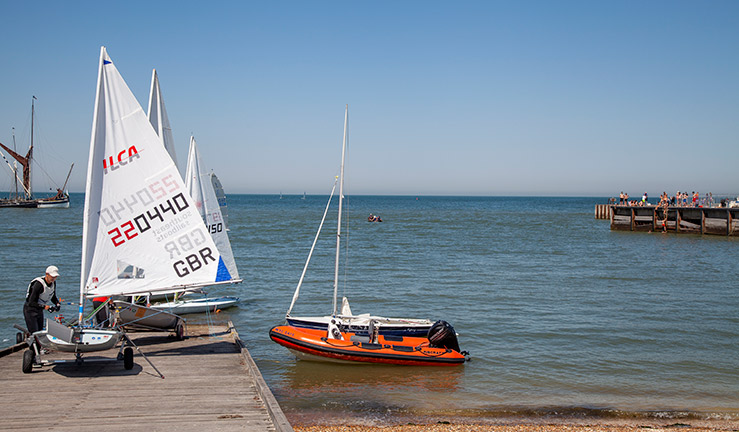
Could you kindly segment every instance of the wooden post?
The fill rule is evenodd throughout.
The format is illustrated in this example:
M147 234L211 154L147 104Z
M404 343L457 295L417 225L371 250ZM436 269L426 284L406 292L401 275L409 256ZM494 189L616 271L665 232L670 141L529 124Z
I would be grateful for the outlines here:
M652 231L656 231L657 229L657 207L654 207L653 210L652 220L652 224L653 226Z
M633 206L631 209L631 221L630 219L631 225L631 231L634 231L635 225L635 212Z
M705 234L705 211L702 207L701 209L701 233L702 235Z
M610 229L613 230L614 228L614 218L615 210L612 206L611 208L610 219Z
M680 208L676 208L676 233L679 233L680 231L680 223L681 219L680 214Z
M731 211L727 209L727 236L730 236L733 232L732 224L733 226L733 224Z

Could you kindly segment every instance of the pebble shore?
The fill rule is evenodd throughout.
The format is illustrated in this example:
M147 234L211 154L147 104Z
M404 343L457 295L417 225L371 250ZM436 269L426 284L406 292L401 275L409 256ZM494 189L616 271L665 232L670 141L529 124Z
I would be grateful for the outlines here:
M643 432L698 432L737 431L736 427L694 427L682 423L663 425L636 425L632 426L622 425L562 425L558 424L532 425L498 425L476 424L450 424L430 424L424 425L418 424L381 426L341 425L343 426L328 425L294 426L294 430L298 432L549 432L632 432L636 431Z
M457 422L440 421L426 424L418 423L371 425L353 424L293 424L295 432L739 432L739 421L733 420L704 420L684 422L668 421L602 420L569 420L558 419L524 421L480 422L469 421Z

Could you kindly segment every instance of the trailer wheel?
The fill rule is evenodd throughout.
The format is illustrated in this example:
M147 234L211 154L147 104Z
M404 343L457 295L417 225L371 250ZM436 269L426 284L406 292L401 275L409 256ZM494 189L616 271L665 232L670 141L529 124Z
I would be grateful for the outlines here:
M185 339L184 328L183 324L182 323L178 323L175 329L175 332L176 340L181 341Z
M23 342L24 341L24 337L23 333L18 332L16 335L16 343L19 344Z
M29 373L32 371L34 360L34 353L29 349L24 352L23 357L22 369L23 373Z
M124 351L123 359L124 363L124 367L127 371L132 369L134 364L133 359L133 351L131 347L127 347Z

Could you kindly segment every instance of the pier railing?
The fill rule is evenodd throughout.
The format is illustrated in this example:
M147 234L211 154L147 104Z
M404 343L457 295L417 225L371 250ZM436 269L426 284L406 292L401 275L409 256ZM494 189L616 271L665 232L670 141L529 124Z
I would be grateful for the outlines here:
M635 206L610 205L610 230L643 231L659 231L681 233L723 235L730 236L739 236L739 208L677 207Z

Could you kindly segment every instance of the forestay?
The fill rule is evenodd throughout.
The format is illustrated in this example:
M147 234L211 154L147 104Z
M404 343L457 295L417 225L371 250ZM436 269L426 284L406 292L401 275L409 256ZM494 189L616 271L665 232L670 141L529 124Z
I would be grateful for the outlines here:
M196 208L199 212L218 249L231 277L235 279L239 278L236 265L227 232L227 228L211 178L211 174L206 170L197 147L195 139L191 136L185 180L186 187L195 203Z
M200 287L232 279L192 200L189 195L173 161L165 149L142 109L102 46L91 139L84 212L80 293L87 296L128 295Z

